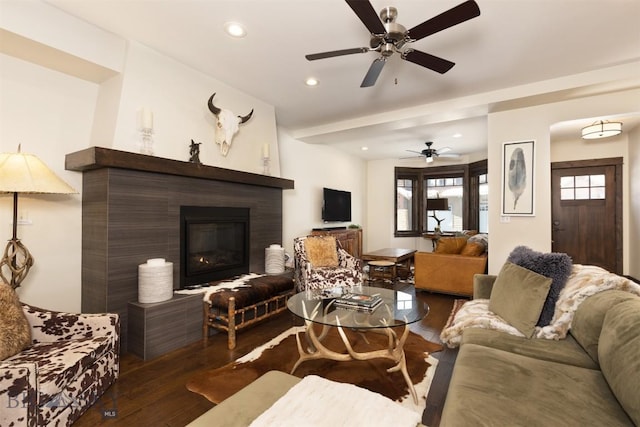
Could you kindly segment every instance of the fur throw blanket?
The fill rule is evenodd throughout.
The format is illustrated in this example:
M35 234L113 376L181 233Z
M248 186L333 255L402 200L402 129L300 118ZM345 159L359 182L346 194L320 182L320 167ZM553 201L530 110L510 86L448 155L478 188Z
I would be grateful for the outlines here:
M606 290L614 289L626 291L640 296L640 286L627 278L609 272L597 266L574 264L569 278L558 299L552 321L549 325L542 327L536 327L535 338L559 340L564 339L570 329L575 312L579 306L587 297ZM450 326L442 331L441 336L442 342L451 348L459 346L462 338L462 332L467 328L481 328L495 330L523 337L524 335L489 310L489 299L479 299L466 302L459 310Z
M421 420L422 413L415 412L403 407L397 403L380 394L349 384L336 382L314 375L308 375L295 385L283 396L251 423L250 427L268 427L272 426L289 427L309 426L322 427L351 426L373 427L380 426L415 427Z

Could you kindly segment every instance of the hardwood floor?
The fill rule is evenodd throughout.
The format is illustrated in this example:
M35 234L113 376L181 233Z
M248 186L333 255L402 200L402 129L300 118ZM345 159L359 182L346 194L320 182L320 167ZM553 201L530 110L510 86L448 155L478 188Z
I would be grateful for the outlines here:
M300 321L287 312L239 333L236 349L227 350L226 335L218 334L210 338L207 345L200 341L150 361L145 361L129 353L121 357L119 380L74 424L74 427L95 426L184 426L212 407L212 403L201 396L186 389L185 385L189 378L198 372L225 365L274 337ZM430 390L422 422L429 427L438 427L457 350L446 349L432 355L440 361ZM418 291L418 298L428 303L430 307L430 314L422 321L411 326L412 330L431 342L439 342L439 334L449 315L455 297ZM413 286L398 284L395 288L413 292Z

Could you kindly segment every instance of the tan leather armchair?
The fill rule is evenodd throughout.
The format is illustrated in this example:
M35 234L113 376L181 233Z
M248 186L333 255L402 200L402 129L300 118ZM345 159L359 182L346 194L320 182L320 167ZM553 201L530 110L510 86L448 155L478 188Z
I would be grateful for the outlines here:
M486 272L487 259L486 255L478 256L469 256L454 254L443 254L427 252L418 252L414 255L415 275L415 288L435 292L450 294L467 296L471 297L473 294L473 276L476 274L481 274Z

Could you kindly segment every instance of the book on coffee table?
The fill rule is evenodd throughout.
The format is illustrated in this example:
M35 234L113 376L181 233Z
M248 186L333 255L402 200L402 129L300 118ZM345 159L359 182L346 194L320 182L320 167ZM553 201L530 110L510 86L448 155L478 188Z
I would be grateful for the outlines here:
M371 306L363 306L344 304L336 303L333 305L337 308L361 312L370 313L374 312L377 308L379 306L382 304L382 301L377 301L379 302Z
M352 293L348 293L335 299L335 306L343 308L349 308L356 309L364 311L372 311L378 306L382 303L382 298L378 295L371 295Z

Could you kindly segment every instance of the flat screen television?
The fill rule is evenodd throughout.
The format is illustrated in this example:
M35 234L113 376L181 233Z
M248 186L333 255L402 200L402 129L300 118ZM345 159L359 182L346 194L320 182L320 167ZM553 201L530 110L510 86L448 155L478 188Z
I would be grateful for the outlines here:
M322 220L326 222L338 222L351 221L351 193L347 191L343 191L326 188L323 188L323 197Z

